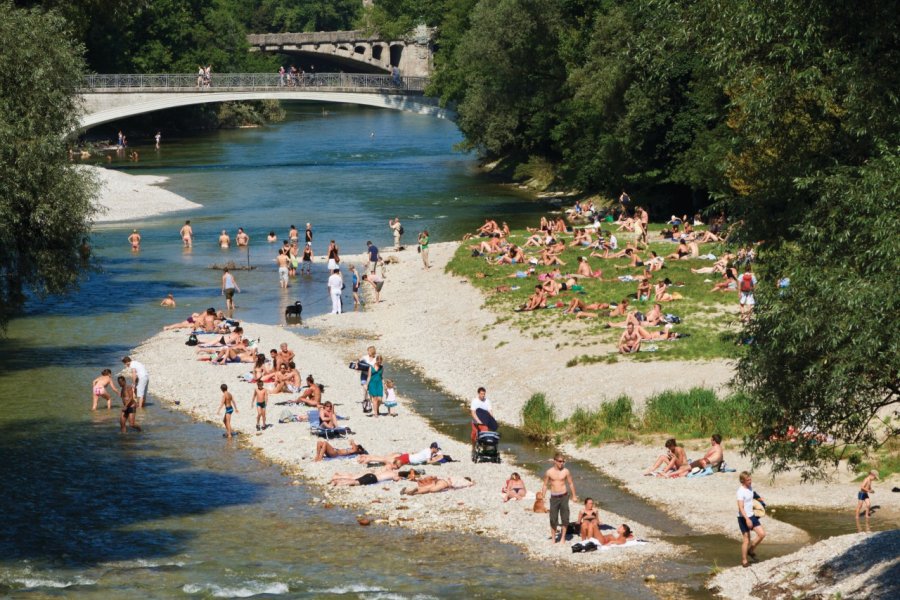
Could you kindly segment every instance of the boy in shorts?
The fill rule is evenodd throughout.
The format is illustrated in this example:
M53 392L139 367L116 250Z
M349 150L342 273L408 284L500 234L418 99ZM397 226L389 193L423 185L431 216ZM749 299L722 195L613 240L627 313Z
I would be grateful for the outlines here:
M119 386L119 393L122 400L123 406L122 412L120 418L120 427L122 433L127 433L126 422L130 423L131 428L141 433L142 428L136 424L136 402L134 388L126 385L126 378L120 375L117 379Z

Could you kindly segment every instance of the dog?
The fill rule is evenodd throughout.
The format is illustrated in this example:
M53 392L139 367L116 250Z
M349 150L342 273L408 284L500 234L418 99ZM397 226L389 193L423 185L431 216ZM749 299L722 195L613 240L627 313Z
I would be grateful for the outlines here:
M303 308L300 301L297 301L292 305L287 306L285 310L285 318L300 318L302 313Z
M534 513L548 513L549 509L545 505L544 500L544 496L541 492L537 492L535 501L532 509Z

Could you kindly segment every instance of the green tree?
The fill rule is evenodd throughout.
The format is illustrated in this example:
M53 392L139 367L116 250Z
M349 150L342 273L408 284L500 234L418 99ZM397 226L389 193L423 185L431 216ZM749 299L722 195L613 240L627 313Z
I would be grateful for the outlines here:
M83 48L70 39L66 21L56 13L15 8L10 2L0 2L0 91L0 193L0 326L5 327L11 315L20 310L29 292L39 295L61 293L75 286L86 263L80 249L90 232L95 184L88 172L69 163L66 156L65 141L77 128L79 109L76 88L83 76Z

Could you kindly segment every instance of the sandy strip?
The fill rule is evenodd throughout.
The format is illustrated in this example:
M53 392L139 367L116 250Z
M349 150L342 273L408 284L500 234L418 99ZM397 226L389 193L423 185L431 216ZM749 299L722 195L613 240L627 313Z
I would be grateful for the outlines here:
M478 386L486 386L498 420L518 425L522 406L534 392L543 392L554 405L560 417L569 416L577 406L595 407L605 401L628 393L639 408L646 398L658 392L702 386L721 389L733 376L732 366L725 360L688 362L682 361L635 362L624 360L614 364L593 364L567 368L566 362L580 355L605 350L596 346L556 346L559 341L577 341L576 337L562 333L553 337L533 339L517 329L496 321L504 315L483 309L484 299L480 291L460 278L445 273L444 269L458 247L458 243L431 244L431 270L424 270L414 247L398 253L382 253L397 258L400 263L388 265L382 303L357 313L316 317L308 322L310 326L327 330L366 330L379 336L379 350L390 359L399 358L417 365L451 394L466 400L474 396Z
M748 568L738 567L725 570L710 581L709 588L722 597L732 599L760 598L789 600L793 598L896 598L900 592L900 529L869 534L862 533L839 536L827 539L792 554L758 563Z
M102 223L138 220L171 212L191 210L203 207L159 186L169 180L167 177L151 175L137 176L114 170L91 166L82 166L94 172L102 184L95 205L99 211L94 220L95 223Z
M404 407L403 395L400 389L400 417L365 418L357 401L360 395L357 372L347 369L347 362L364 352L365 340L332 335L302 337L280 327L244 324L248 337L261 339L261 347L266 350L286 341L296 353L298 366L302 373L312 373L327 386L324 398L340 404L337 413L351 417L345 423L355 431L354 439L374 454L422 450L434 441L459 462L425 469L428 474L472 477L477 485L467 489L412 498L399 495L404 483L390 483L350 488L333 488L326 485L335 471L361 473L365 470L352 459L313 462L316 438L310 435L306 423L276 423L284 408L273 403L289 399L288 395L273 396L268 419L275 426L261 434L254 432L255 410L251 410L252 385L238 381L239 374L249 371L247 365L215 366L195 361L195 349L184 345L186 332L164 332L143 343L133 354L148 366L151 376L151 395L200 420L221 424L221 416L215 415L220 401L219 384L227 383L237 399L239 413L234 415L234 428L245 433L237 439L267 458L284 466L287 475L306 479L320 487L329 502L350 507L369 516L376 524L390 523L422 531L449 530L475 533L519 545L530 556L580 565L588 568L674 554L676 548L655 538L659 533L632 522L636 534L652 543L574 555L567 545L551 547L547 515L530 512L532 501L501 503L500 490L514 467L506 456L505 465L474 464L469 460L470 447L438 434L425 420ZM601 519L608 524L620 524L624 519L601 506ZM526 490L539 490L539 480L523 472ZM347 447L347 442L335 442L340 447ZM300 415L305 409L292 409Z

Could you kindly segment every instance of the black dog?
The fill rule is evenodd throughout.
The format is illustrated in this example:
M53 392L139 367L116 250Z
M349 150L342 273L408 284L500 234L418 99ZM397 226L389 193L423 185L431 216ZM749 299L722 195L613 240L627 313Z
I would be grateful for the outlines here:
M300 301L295 301L294 305L290 305L286 307L285 312L285 318L289 318L293 317L296 318L300 318L302 313L303 308Z

